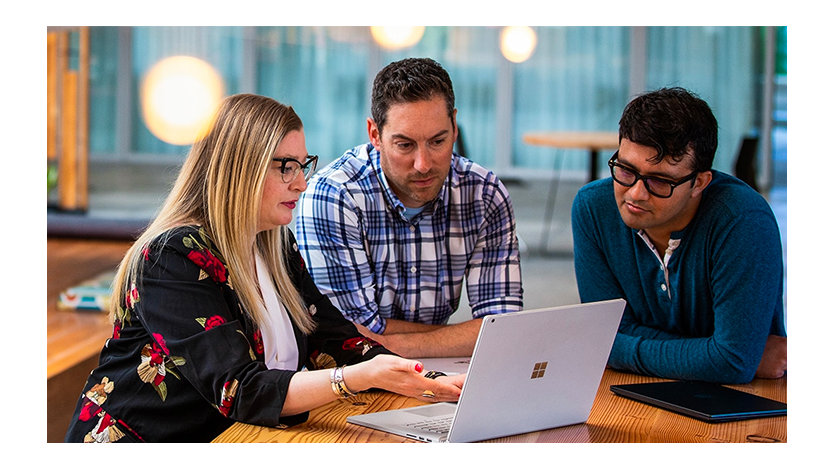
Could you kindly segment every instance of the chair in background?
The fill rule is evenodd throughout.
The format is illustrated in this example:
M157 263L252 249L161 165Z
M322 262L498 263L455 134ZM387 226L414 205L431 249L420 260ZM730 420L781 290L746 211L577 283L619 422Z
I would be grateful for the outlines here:
M454 148L454 152L461 156L468 157L466 152L462 128L458 123L458 133L457 138L455 142Z
M757 163L756 159L759 139L758 135L751 134L742 139L736 158L734 171L735 176L746 183L759 193L759 189L756 181L757 169Z
M461 126L458 122L458 135L453 149L455 153L470 160L475 161L467 152L465 144L464 134ZM518 178L504 175L501 179L502 183L506 186L513 186L511 185L523 186L524 182Z

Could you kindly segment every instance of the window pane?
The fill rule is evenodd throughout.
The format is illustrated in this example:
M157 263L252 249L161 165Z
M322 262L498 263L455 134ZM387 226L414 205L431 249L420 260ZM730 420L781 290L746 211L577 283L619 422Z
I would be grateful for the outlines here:
M534 131L616 131L620 114L628 99L629 73L629 27L542 27L535 29L538 35L538 45L528 61L513 65L514 127L512 136L513 162L516 167L549 169L556 168L584 175L588 167L588 150L558 150L565 158L555 159L556 149L525 145L522 140L523 133Z
M91 27L90 32L90 81L89 92L90 100L89 149L91 153L116 153L116 142L118 63L118 53L119 29L115 27Z
M439 62L449 73L454 88L458 122L463 136L467 157L488 168L495 164L496 138L496 102L499 59L503 60L497 50L499 28L477 27L427 27L423 38L413 47L393 52L384 51L379 69L389 63L407 57L430 57Z
M292 106L304 122L308 150L322 159L320 166L334 160L346 150L367 140L365 119L369 114L368 68L369 40L367 28L355 27L257 27L257 92Z
M515 169L553 169L558 164L561 170L583 176L587 169L587 150L559 150L566 159L555 160L556 149L526 145L522 140L523 133L538 130L616 130L620 113L630 97L631 27L535 27L539 42L531 58L517 65L503 58L499 49L500 27L427 27L421 41L407 49L388 51L375 44L367 27L91 27L91 156L116 154L121 159L135 160L157 155L166 162L182 159L188 146L169 145L152 135L142 120L139 91L143 75L159 60L174 55L191 55L209 62L224 77L226 95L244 91L267 95L293 106L304 121L309 151L321 155L323 165L338 157L345 149L367 141L365 120L369 115L372 77L387 63L405 57L434 57L449 71L455 87L458 116L469 157L488 167L509 165ZM754 128L758 118L760 37L753 27L649 27L646 31L646 90L667 86L684 86L704 97L714 109L721 131L715 167L729 172L742 135ZM495 155L499 150L512 155Z
M192 56L205 61L215 68L225 82L225 94L237 93L240 74L242 72L243 40L240 27L134 27L132 31L132 66L131 75L134 82L130 99L132 104L131 125L131 150L140 153L184 155L188 147L169 144L159 139L149 131L142 118L140 90L143 77L153 65L165 58L178 55Z
M647 71L648 89L672 86L681 86L697 94L711 106L719 125L719 144L713 168L732 173L735 156L743 136L755 129L759 116L757 105L761 91L758 83L760 72L756 59L756 28L746 27L650 27L648 31L648 52Z

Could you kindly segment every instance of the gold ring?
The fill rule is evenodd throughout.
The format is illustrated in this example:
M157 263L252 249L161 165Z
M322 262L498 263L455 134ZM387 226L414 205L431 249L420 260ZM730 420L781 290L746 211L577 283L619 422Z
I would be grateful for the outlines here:
M422 394L422 397L429 398L434 398L435 396L435 394L430 390L424 390Z

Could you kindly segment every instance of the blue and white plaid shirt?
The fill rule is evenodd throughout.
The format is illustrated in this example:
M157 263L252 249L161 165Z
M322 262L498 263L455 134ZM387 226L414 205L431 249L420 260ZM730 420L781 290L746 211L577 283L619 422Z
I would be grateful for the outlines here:
M458 307L465 278L473 317L522 310L522 284L514 214L508 193L494 173L458 155L453 155L450 173L436 200L410 221L402 215L405 207L392 191L381 169L379 152L369 143L352 149L313 176L300 198L296 226L298 245L316 284L349 319L379 334L385 330L387 318L431 324L444 324Z

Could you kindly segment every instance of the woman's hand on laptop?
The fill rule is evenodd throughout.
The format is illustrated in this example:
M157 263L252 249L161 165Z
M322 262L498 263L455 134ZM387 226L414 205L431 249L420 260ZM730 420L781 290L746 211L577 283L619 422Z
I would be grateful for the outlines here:
M422 364L418 361L385 354L377 356L368 361L346 367L344 371L344 378L345 382L351 390L366 390L372 388L381 388L392 392L430 402L448 401L457 402L466 375L443 376L432 379L425 377Z
M444 385L444 391L446 385L451 386L453 390L453 394L446 397L438 397L435 392L435 398L419 396L419 399L430 401L440 401L457 402L460 396L461 391L466 375L467 374L461 374L457 375L437 377L434 381Z

